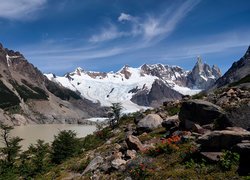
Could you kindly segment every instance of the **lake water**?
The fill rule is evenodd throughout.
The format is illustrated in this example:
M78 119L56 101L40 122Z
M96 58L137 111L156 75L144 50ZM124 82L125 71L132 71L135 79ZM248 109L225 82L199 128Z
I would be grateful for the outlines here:
M76 132L77 133L77 137L84 137L89 134L93 133L96 129L96 127L94 126L79 125L75 124L76 125L68 124L44 124L42 125L35 125L19 126L15 126L11 133L11 136L18 136L25 140L23 140L20 144L22 145L22 150L27 150L30 144L35 144L38 139L42 139L46 142L52 142L54 139L54 135L57 135L60 131L61 130L72 130Z

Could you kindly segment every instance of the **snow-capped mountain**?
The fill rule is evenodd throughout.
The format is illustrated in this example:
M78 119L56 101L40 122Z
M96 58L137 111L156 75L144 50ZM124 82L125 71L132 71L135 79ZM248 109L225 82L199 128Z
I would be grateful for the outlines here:
M203 64L199 58L198 62L192 71L186 71L177 66L171 66L160 64L149 65L145 64L137 68L130 67L127 65L115 73L111 72L107 73L89 71L85 71L81 68L77 68L74 72L68 73L62 77L57 76L53 74L45 74L50 80L81 94L85 98L90 100L95 103L99 102L103 106L109 106L113 103L118 102L122 103L125 112L130 112L141 109L146 106L155 106L159 105L164 101L177 99L181 99L182 95L192 95L200 92L203 88L210 87L212 82L214 82L220 75L220 70L215 68L211 68L207 64ZM214 78L214 81L210 80Z

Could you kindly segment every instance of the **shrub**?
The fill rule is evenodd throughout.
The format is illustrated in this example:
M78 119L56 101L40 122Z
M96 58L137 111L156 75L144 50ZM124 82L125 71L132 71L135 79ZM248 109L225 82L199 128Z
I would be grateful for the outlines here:
M170 154L174 152L180 148L176 145L180 140L180 137L178 136L174 136L167 139L161 141L163 142L157 144L155 148L152 148L145 151L146 154L150 156L155 157L161 154Z
M129 174L133 179L137 180L141 179L145 179L153 175L154 171L155 171L155 167L153 165L153 160L150 158L149 158L138 156L137 158L130 161L127 166L127 169L126 169Z
M228 151L223 151L223 154L221 158L220 159L219 164L222 169L223 170L227 171L231 170L231 169L233 165L237 165L239 163L239 159L240 157L238 153L233 152L226 150Z
M55 135L54 140L52 144L52 155L51 153L52 162L58 164L70 157L80 153L81 149L80 146L80 142L78 138L76 138L76 134L74 131L68 130L69 131L64 130L63 131L59 131L61 132L56 136Z

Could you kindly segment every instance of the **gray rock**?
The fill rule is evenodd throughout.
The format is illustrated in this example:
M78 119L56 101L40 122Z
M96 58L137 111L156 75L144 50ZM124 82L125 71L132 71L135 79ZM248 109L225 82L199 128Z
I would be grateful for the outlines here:
M202 125L214 123L216 120L216 124L218 128L223 128L227 127L231 125L225 115L225 113L220 107L215 105L215 104L202 100L190 100L183 102L179 114L179 118L183 127L187 129L191 129L193 124L189 122L189 121Z
M174 116L169 117L165 119L162 123L162 126L166 128L168 130L172 128L179 127L179 120L178 115L174 115Z
M148 115L142 119L141 119L137 125L137 129L141 131L144 131L149 132L156 128L163 126L161 125L163 121L161 117L159 115L155 114L150 114Z
M244 140L250 140L250 132L243 130L244 131L236 130L238 131L232 130L224 130L220 131L213 131L205 134L198 138L197 143L201 145L201 149L204 151L219 151L225 149L229 149L233 147L235 145L239 143Z
M122 159L118 158L119 159L114 159L111 163L112 167L116 169L119 169L120 167L121 166L125 164L126 164L127 161L126 161Z
M250 103L246 104L240 104L240 106L227 111L227 115L226 113L227 118L232 125L235 126L241 127L245 129L250 129Z
M142 151L144 150L144 147L140 140L135 136L131 135L128 135L125 140L129 149L133 150L137 150Z
M130 159L134 159L136 156L137 152L134 150L127 150L126 153L126 157Z
M146 106L157 107L161 105L162 105L163 102L168 101L175 100L179 100L182 98L182 94L174 90L161 80L154 80L156 81L152 84L152 88L150 90L146 89L142 89L132 96L131 101L141 106Z
M201 152L199 153L203 156L202 157L211 162L218 162L219 161L221 156L222 156L223 153L221 152Z
M98 168L104 161L104 159L100 156L98 156L94 158L88 165L85 169L83 173L81 174L83 175L88 172L91 171L92 171Z

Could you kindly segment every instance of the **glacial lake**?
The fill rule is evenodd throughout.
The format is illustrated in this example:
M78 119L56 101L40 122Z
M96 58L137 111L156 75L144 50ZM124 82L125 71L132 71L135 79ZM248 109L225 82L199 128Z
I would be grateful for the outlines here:
M27 150L30 144L35 144L38 139L40 139L50 143L54 140L54 135L56 135L62 130L72 130L76 132L77 133L77 137L84 137L89 134L91 134L96 130L96 126L85 125L69 124L41 124L39 125L33 125L19 126L15 126L11 133L11 136L18 136L22 138L24 140L20 143L22 146L22 150Z

